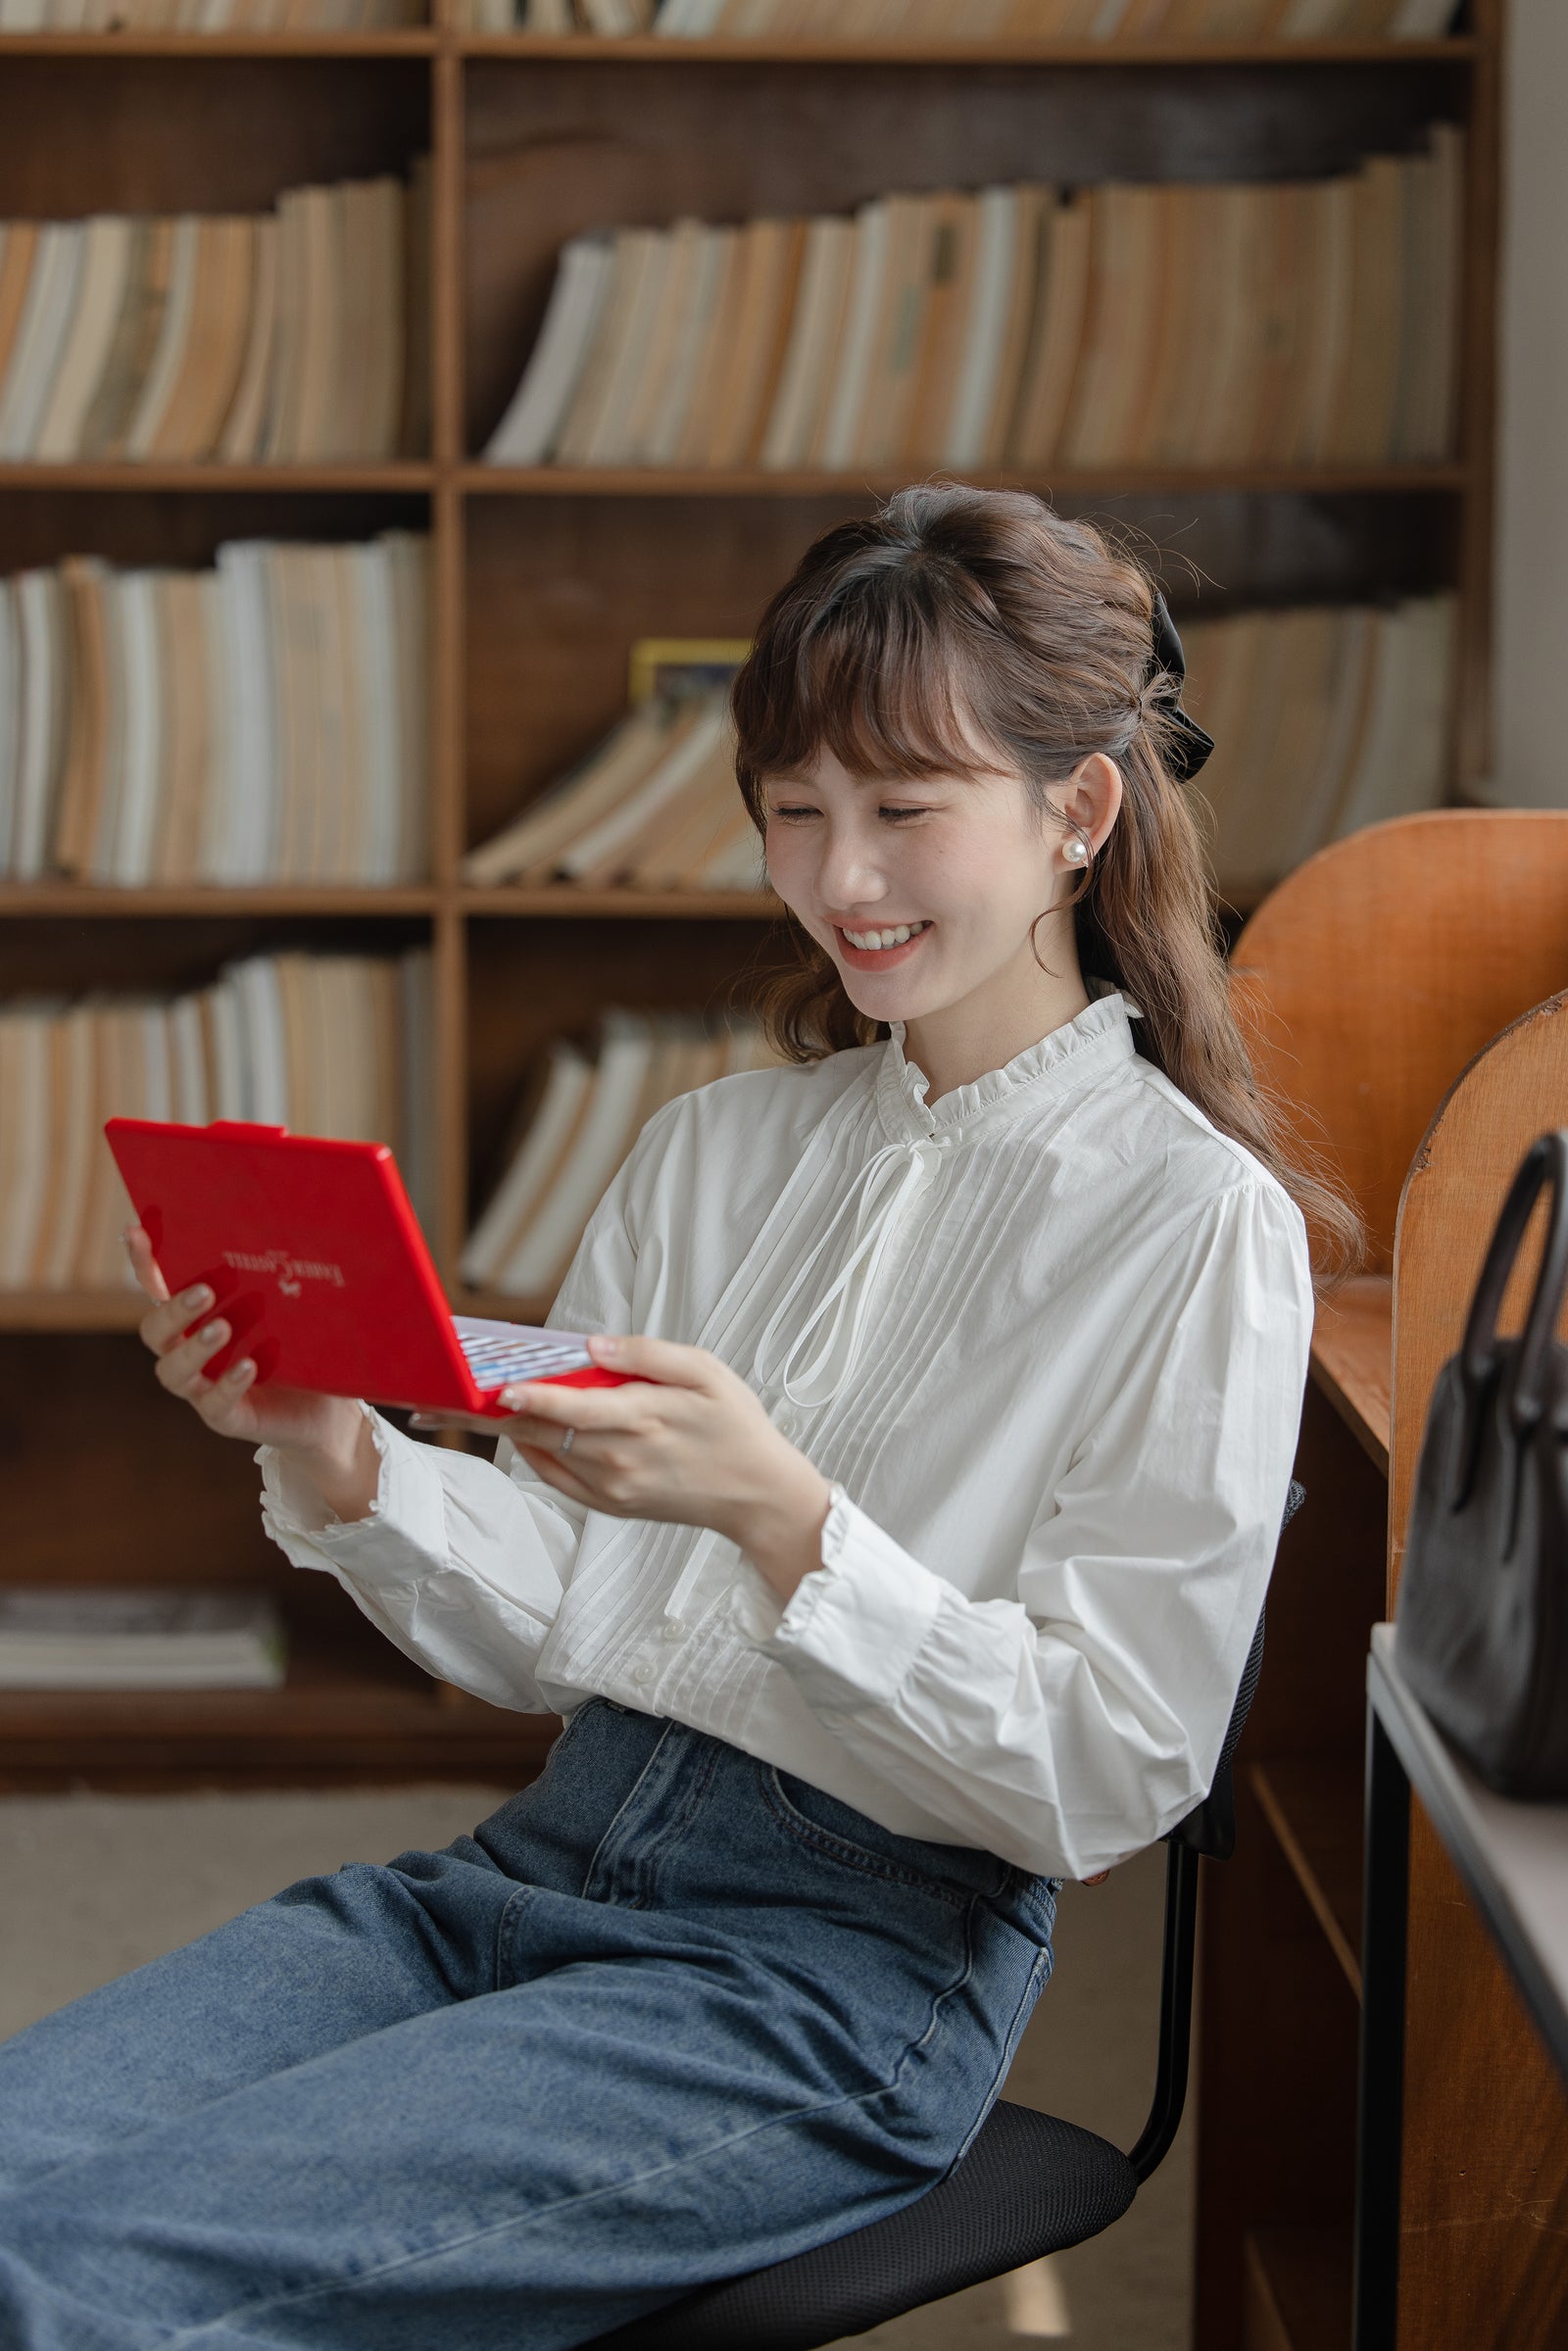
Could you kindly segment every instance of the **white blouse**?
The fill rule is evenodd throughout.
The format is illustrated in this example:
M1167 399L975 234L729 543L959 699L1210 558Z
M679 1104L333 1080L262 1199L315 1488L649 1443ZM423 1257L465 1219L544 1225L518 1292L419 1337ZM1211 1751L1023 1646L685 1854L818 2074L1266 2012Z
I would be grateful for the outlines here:
M597 1207L548 1320L553 1328L648 1334L706 1347L747 1379L788 1438L852 1498L829 1510L814 1570L784 1606L737 1545L708 1530L599 1513L557 1493L502 1438L495 1463L414 1441L372 1413L381 1479L368 1517L341 1523L271 1447L261 1447L264 1526L297 1566L329 1571L396 1646L442 1678L506 1708L571 1713L593 1693L704 1730L834 1794L897 1834L985 1847L1029 1870L1077 1879L1130 1856L1173 1827L1207 1790L1264 1595L1292 1471L1314 1312L1303 1219L1283 1187L1136 1052L1127 998L1104 987L1087 1009L1005 1063L927 1106L928 1078L904 1055L904 1033L805 1065L731 1074L668 1102L650 1119Z

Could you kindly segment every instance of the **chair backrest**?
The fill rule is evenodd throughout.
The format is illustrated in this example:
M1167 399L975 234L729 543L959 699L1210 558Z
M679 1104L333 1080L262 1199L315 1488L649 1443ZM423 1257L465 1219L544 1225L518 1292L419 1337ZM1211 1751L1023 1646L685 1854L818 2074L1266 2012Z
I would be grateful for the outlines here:
M1568 1123L1568 994L1557 994L1509 1025L1472 1060L1446 1095L1421 1140L1400 1200L1395 1253L1393 1399L1391 1420L1388 1613L1394 1615L1414 1474L1433 1389L1441 1366L1459 1347L1470 1302L1495 1221L1517 1166L1538 1133ZM1538 1207L1503 1302L1500 1328L1519 1329L1539 1265L1544 1201Z
M1260 1612L1208 1794L1163 1840L1168 1845L1155 2086L1146 2126L1127 2157L1136 2182L1141 2185L1158 2166L1174 2140L1183 2114L1189 2072L1200 1858L1229 1859L1235 1844L1234 1758L1257 1686L1263 1652L1265 1609ZM1294 1479L1290 1485L1280 1529L1281 1536L1304 1499L1304 1488Z
M1295 1107L1302 1140L1332 1161L1368 1221L1374 1273L1391 1272L1400 1190L1434 1109L1472 1057L1509 1022L1568 984L1568 810L1437 810L1367 827L1316 854L1272 891L1240 934L1232 958L1232 996L1261 1078Z
M1207 1795L1164 1839L1214 1859L1229 1859L1234 1849L1236 1833L1233 1763L1261 1673L1266 1606L1259 1617L1235 1700L1211 1787ZM1292 1480L1280 1528L1282 1536L1305 1498L1303 1486Z

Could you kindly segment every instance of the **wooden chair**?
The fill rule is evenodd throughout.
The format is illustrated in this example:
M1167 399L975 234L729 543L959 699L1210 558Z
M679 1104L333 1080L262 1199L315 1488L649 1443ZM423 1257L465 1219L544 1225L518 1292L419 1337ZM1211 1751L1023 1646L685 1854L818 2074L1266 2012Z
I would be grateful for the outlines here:
M1233 956L1235 998L1262 1076L1291 1102L1298 1133L1355 1197L1370 1230L1370 1270L1320 1306L1298 1464L1315 1508L1283 1544L1270 1598L1276 1655L1290 1652L1295 1670L1264 1689L1238 1776L1245 1864L1205 1886L1200 2062L1196 2339L1211 2351L1348 2342L1360 1921L1360 1799L1367 1631L1391 1610L1411 1468L1433 1376L1447 1351L1506 1177L1539 1126L1568 1119L1568 1096L1556 1115L1556 992L1568 986L1568 813L1462 810L1393 820L1333 845L1288 878L1246 926ZM1475 2303L1455 2279L1486 2239L1501 2278L1514 2257L1484 2180L1441 2185L1431 2164L1464 2167L1464 2134L1476 2121L1463 2098L1421 2107L1422 2034L1452 2019L1446 1993L1429 2017L1412 1974L1406 2228L1448 2230L1430 2267L1451 2300L1413 2282L1400 2348L1487 2340L1454 2325ZM1515 2038L1455 1885L1440 1873L1418 1831L1412 1847L1412 1969L1429 1904L1450 1904L1446 1980L1468 1992L1477 2080ZM1526 2068L1527 2095L1555 2095Z

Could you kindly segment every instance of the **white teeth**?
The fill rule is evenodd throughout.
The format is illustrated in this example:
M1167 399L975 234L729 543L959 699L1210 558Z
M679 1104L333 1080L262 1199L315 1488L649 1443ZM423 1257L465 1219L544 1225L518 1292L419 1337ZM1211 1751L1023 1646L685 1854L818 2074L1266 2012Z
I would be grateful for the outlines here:
M844 934L851 944L860 949L878 950L902 943L930 925L923 920L912 925L904 925L884 931L870 931L860 935L847 929Z

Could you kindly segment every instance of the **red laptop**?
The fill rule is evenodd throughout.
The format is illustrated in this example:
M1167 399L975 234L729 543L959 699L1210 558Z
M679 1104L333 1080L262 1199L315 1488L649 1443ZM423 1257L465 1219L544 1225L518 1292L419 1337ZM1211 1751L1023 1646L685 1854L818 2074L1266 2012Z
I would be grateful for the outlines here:
M205 1367L215 1379L242 1352L255 1358L261 1380L397 1405L508 1417L496 1399L502 1387L529 1378L578 1386L616 1385L636 1376L595 1365L581 1334L452 1315L392 1154L384 1144L292 1136L285 1128L222 1120L197 1126L117 1117L106 1122L106 1136L172 1295L200 1281L209 1284L235 1336Z

